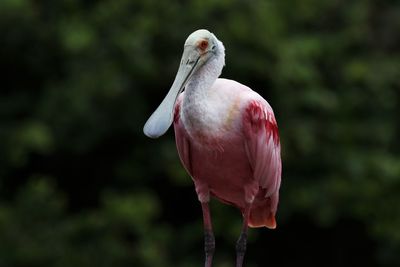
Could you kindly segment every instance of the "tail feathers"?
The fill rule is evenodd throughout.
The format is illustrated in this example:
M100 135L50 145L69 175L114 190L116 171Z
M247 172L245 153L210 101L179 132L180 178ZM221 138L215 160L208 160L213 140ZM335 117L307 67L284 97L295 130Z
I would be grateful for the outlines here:
M268 198L261 201L257 201L257 198L255 202L254 202L250 211L250 215L248 225L250 227L256 228L257 227L266 227L271 229L275 229L276 227L275 212L271 211L271 200Z
M275 216L274 215L270 215L264 219L258 219L260 218L255 219L251 217L250 218L248 225L248 226L253 228L266 227L270 229L275 229L277 225L276 224Z

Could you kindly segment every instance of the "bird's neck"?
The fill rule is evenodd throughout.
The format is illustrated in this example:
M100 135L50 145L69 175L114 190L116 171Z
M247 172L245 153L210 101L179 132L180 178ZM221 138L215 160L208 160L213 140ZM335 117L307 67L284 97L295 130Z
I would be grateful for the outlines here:
M225 64L225 49L222 43L217 40L216 44L218 47L215 57L212 58L207 62L196 72L193 75L188 83L185 88L185 95L184 102L189 106L196 102L200 102L205 100L213 84L220 75Z
M181 115L186 128L190 135L197 133L207 133L213 130L216 114L212 114L215 109L215 95L212 86L219 76L223 66L223 62L217 58L208 62L192 76L185 88L185 92L182 104Z
M204 101L209 93L213 84L216 80L218 78L219 74L213 72L208 69L207 70L207 66L203 66L203 68L193 75L191 79L188 83L185 88L185 100L186 104L192 104L199 101Z

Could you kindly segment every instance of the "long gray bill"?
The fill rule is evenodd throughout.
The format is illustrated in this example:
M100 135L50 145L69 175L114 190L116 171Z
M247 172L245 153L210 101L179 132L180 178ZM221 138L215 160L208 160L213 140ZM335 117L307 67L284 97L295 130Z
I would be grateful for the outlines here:
M195 70L200 58L198 52L190 49L185 49L183 54L179 68L173 84L170 90L167 95L159 106L149 118L144 126L143 131L145 135L151 138L157 138L165 133L172 124L173 118L174 107L176 100L180 93L184 88L186 84Z

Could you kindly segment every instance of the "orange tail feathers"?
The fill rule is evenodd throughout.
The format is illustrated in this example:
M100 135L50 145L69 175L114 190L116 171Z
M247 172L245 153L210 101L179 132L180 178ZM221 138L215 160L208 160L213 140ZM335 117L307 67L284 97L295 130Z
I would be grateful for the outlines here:
M256 201L254 202L250 211L250 215L249 219L248 226L253 228L262 227L266 227L270 229L275 229L276 227L275 213L271 211L270 203L270 199L267 199L261 202Z
M270 229L275 229L277 225L276 224L275 216L271 214L271 215L267 217L264 219L255 219L250 217L250 219L248 225L250 227L255 228L262 227L266 227Z

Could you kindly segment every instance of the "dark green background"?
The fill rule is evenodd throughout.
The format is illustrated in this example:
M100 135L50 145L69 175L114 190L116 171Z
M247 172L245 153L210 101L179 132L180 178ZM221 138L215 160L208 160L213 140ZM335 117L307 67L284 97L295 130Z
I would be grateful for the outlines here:
M142 128L149 115L157 107L173 81L186 37L197 28L207 28L225 43L226 65L222 75L248 85L266 98L273 107L279 124L282 144L283 175L277 230L251 229L245 266L400 266L400 2L371 0L302 0L239 1L229 0L157 1L116 0L94 1L62 0L0 0L0 267L12 267L172 266L187 267L203 265L203 245L201 211L192 183L178 159L172 130L158 140L150 140L143 135ZM235 242L240 231L241 215L236 209L214 202L212 208L216 237L215 267L233 266Z

